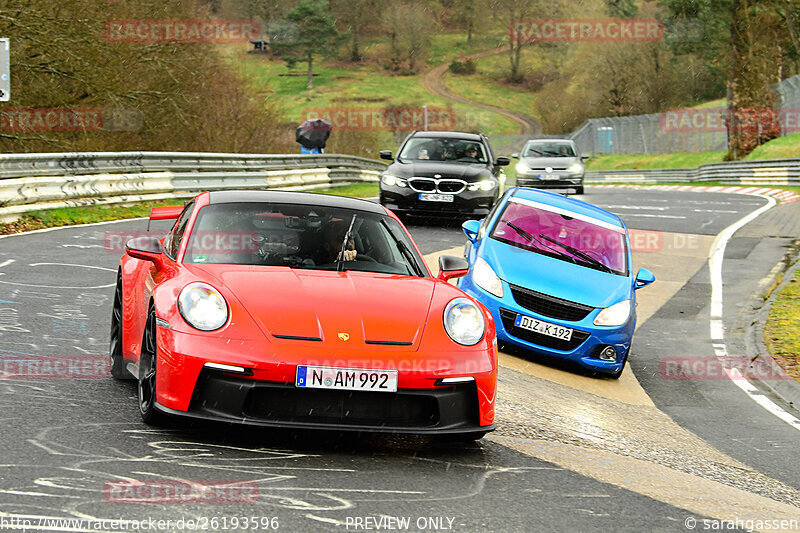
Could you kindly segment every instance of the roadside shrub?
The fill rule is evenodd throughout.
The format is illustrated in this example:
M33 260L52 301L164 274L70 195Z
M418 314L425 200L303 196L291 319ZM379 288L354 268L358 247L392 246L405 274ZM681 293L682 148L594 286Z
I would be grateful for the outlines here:
M456 60L450 63L449 67L449 71L457 75L467 75L476 73L476 66L475 62L470 59L463 62Z

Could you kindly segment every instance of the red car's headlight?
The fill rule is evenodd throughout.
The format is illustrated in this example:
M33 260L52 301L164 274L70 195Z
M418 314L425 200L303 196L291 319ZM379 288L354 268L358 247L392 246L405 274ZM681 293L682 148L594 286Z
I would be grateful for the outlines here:
M473 302L465 298L456 298L448 303L445 309L443 318L445 330L452 340L460 344L468 346L477 344L483 337L485 330L485 323L482 312Z
M181 291L178 300L178 307L181 315L188 324L197 329L204 331L211 331L221 328L228 320L228 309L225 299L214 287L204 283L196 282L188 285Z

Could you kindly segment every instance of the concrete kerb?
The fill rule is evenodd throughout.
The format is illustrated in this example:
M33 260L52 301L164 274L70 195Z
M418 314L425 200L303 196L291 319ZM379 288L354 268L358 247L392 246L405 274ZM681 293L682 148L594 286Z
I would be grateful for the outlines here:
M753 298L766 299L763 305L758 311L755 318L746 328L744 341L746 350L754 364L759 359L770 368L781 368L770 353L765 343L764 330L773 305L779 293L793 278L795 273L800 267L800 263L797 259L800 254L800 239L795 239L784 257L772 270L761 287L754 293ZM800 383L795 379L778 379L776 380L754 380L771 392L796 409L800 409ZM784 275L783 281L769 294L770 288L774 286L775 281L780 274Z

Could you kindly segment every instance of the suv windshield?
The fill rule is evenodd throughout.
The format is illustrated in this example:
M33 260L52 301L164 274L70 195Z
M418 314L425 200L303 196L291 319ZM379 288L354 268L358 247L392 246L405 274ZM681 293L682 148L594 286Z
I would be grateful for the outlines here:
M575 151L570 143L558 142L550 142L548 143L532 143L526 146L522 157L576 157Z
M511 198L499 218L490 236L494 239L516 247L594 269L621 275L627 275L627 249L624 229L592 218L531 201Z
M405 144L400 155L400 159L422 161L426 160L437 161L447 161L467 163L486 163L488 159L485 148L481 142L477 141L443 138L436 138L414 137Z
M279 204L246 202L214 204L202 208L194 225L183 259L184 263L201 263L255 265L320 270L352 270L418 276L425 275L420 258L400 225L393 218L365 212L309 205Z

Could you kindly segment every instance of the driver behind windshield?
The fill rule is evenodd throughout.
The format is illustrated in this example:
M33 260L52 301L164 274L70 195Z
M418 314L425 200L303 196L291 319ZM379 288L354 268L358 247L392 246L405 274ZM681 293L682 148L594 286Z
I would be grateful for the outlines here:
M345 220L331 222L323 226L322 231L322 244L314 260L317 265L337 262L341 253L342 247L349 225ZM348 240L344 254L343 261L355 261L357 253L352 235Z

